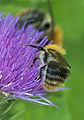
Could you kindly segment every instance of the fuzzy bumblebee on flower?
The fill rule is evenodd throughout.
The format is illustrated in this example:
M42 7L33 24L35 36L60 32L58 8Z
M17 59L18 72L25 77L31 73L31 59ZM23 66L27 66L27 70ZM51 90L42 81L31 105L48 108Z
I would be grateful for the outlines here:
M56 52L52 51L49 46L51 46L52 41L49 43L47 47L44 47L48 41L47 37L45 36L38 45L37 41L42 38L43 33L41 32L39 32L31 26L30 26L24 31L25 23L21 29L18 29L19 25L20 24L17 24L19 19L18 16L15 20L14 16L9 15L5 18L4 16L3 18L3 13L1 13L0 18L0 93L1 97L3 95L7 97L9 99L21 99L34 103L42 105L47 105L54 106L58 108L57 106L47 99L46 100L47 93L49 90L52 91L56 90L54 91L66 90L62 88L59 88L60 85L65 82L69 75L70 71L70 67L63 57L62 56L65 52L63 49L55 45L55 47L53 44L53 48L54 50L54 46ZM55 55L56 57L55 59L54 57ZM40 60L36 60L36 58L38 59ZM55 63L52 62L54 60ZM53 78L53 74L55 74L54 76ZM27 45L28 47L24 46ZM54 72L54 73L52 72L53 70ZM45 74L48 73L50 73L49 74ZM42 72L41 70L42 67ZM45 71L48 70L47 72ZM56 58L56 62L55 61ZM50 65L50 69L49 67Z

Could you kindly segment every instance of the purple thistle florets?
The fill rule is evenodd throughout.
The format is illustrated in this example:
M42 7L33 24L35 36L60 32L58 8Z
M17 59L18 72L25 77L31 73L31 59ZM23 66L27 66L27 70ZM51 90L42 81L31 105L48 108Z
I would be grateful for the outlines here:
M44 46L48 41L47 37L45 36L42 41L38 44L37 43L38 40L42 37L43 33L36 30L31 26L29 26L24 33L24 29L25 25L23 25L22 29L18 30L19 25L17 24L19 19L19 17L15 18L13 16L9 15L5 18L4 16L2 19L3 13L0 16L0 92L3 93L8 97L12 99L21 99L26 100L30 102L36 103L42 105L49 105L54 106L58 108L57 106L47 99L45 97L47 93L43 88L42 85L42 81L39 79L38 81L39 73L39 64L37 61L36 63L32 68L31 66L33 61L35 57L39 57L40 53L39 52L35 52L36 50L36 49L29 47L23 46L20 44L33 45L44 47Z
M35 79L39 77L38 70L39 72L38 61L31 69L32 61L33 61L35 57L39 57L40 53L39 52L35 52L36 50L36 49L29 47L23 46L20 44L24 44L29 45L27 44L33 45L31 44L39 46L44 47L48 40L47 37L43 37L45 38L38 44L37 45L37 41L41 38L43 33L36 30L31 26L28 27L24 34L24 29L25 25L24 24L21 30L18 29L19 25L17 24L19 19L19 17L15 18L13 16L9 15L5 18L4 16L2 19L3 13L0 16L0 93L3 93L8 97L12 99L21 99L26 100L30 102L36 103L42 105L46 105L57 106L44 97L46 94L46 93L42 86L42 82L39 78L39 80ZM37 98L38 97L40 98Z

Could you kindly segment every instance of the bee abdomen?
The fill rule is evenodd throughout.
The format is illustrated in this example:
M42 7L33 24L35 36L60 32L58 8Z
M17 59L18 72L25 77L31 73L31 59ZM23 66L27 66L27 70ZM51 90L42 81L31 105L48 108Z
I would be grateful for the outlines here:
M45 81L47 84L58 85L60 82L61 84L64 83L64 80L60 78L56 77L58 76L53 76L48 74L46 76L46 80Z
M45 82L47 85L54 86L59 86L58 82L55 81L51 82L50 80L46 80Z
M47 73L53 76L58 76L64 79L66 79L67 75L67 74L57 70L57 69L48 68L47 71Z
M70 69L69 71L68 69L63 67L64 66L60 66L60 64L58 62L54 61L50 61L47 68L47 74L51 75L53 77L57 77L57 76L61 79L62 79L66 80L70 73Z

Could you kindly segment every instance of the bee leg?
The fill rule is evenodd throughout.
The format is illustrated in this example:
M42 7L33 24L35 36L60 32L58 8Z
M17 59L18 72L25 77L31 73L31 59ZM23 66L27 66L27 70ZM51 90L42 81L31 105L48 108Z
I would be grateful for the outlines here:
M40 60L39 56L38 58L37 56L33 61L32 65L29 67L33 67L34 63L35 65L36 60Z
M42 79L42 70L47 66L45 65L41 67L39 73L39 78L36 80Z

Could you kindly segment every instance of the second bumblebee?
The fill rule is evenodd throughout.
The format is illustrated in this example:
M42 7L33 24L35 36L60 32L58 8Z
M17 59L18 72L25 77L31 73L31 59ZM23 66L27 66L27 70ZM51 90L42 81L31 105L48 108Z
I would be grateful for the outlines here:
M44 32L44 36L46 35L48 36L48 40L50 41L53 40L54 42L54 44L56 44L60 46L62 46L63 42L62 44L63 35L62 30L61 28L57 26L55 27L54 19L51 6L50 1L51 0L47 0L48 5L49 9L49 13L50 13L49 15L42 11L35 9L30 9L24 10L17 14L17 16L20 16L19 25L20 25L19 28L20 28L22 27L24 23L26 23L25 28L25 30L28 26L29 25L35 26L33 27L35 28L40 32ZM38 43L43 39L41 39L36 42Z

